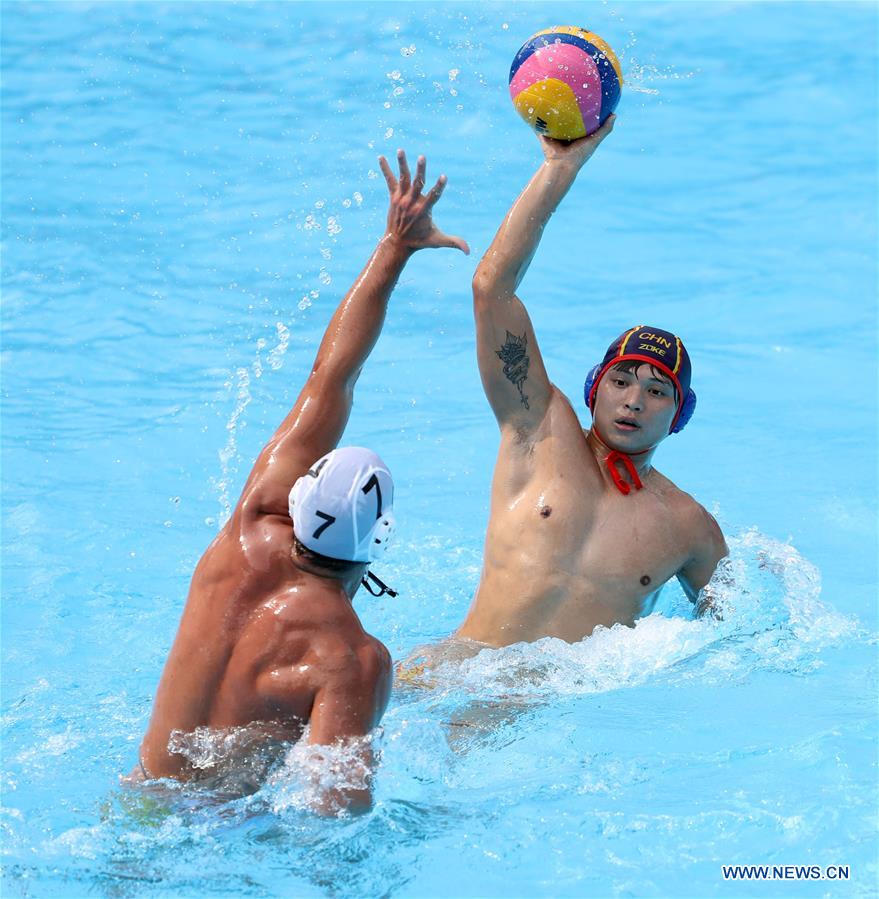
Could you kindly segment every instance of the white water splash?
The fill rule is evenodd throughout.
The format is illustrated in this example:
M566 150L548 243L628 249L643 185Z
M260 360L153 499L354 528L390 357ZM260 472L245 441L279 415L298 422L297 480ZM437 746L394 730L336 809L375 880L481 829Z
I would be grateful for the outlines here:
M627 63L624 79L623 89L639 93L658 96L661 92L659 88L652 86L657 82L662 82L686 80L696 77L700 71L678 72L672 67L661 68L649 63L639 63L635 58L630 58Z
M283 358L289 346L290 332L288 327L279 320L276 324L276 331L278 342L274 348L268 353L267 362L272 370L279 370L283 364Z
M218 452L221 468L220 477L213 481L218 490L220 507L219 523L221 528L231 518L231 506L229 491L232 476L237 468L233 464L237 459L237 440L239 421L252 398L250 391L250 373L247 368L239 367L236 371L235 376L237 383L235 406L226 424L227 438L226 445ZM233 382L229 381L226 385L231 389Z
M218 453L221 469L219 477L212 479L212 486L217 490L220 507L218 522L221 528L231 517L231 503L229 492L232 479L237 470L239 459L237 438L239 430L246 425L243 415L252 398L250 390L251 378L260 379L263 373L263 362L262 353L268 344L266 338L259 338L256 343L255 358L249 369L244 367L237 368L234 375L235 392L235 404L226 425L227 437L225 445ZM275 326L277 342L267 354L264 362L273 370L279 370L283 365L283 360L289 346L290 330L282 321L276 321ZM225 386L230 392L233 388L233 379L228 379ZM205 520L212 526L216 523L211 517Z
M336 813L344 810L340 804L340 795L346 792L367 790L371 787L375 767L373 761L373 745L381 731L374 731L366 736L341 740L332 745L312 745L308 743L308 728L301 739L288 750L283 765L275 770L266 783L262 798L268 801L273 812L277 814L289 810L328 811Z
M856 635L858 622L835 611L820 599L820 572L791 546L751 530L730 541L730 560L712 584L722 621L707 617L693 620L690 604L676 586L667 585L660 611L638 620L634 626L597 627L591 636L574 645L553 637L497 649L487 648L463 660L453 654L438 657L424 683L447 691L462 689L482 697L530 697L595 693L634 687L659 677L668 683L712 679L725 680L746 678L753 670L771 670L802 674L818 668L820 650Z

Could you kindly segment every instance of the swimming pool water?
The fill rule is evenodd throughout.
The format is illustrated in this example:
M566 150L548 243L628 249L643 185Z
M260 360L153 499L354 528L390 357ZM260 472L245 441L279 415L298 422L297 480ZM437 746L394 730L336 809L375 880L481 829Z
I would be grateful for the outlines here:
M11 896L874 896L877 873L876 486L876 7L872 4L418 4L4 3L2 8L3 894ZM723 622L693 621L682 593L670 584L655 615L571 645L549 639L441 664L427 686L401 685L384 720L376 809L364 818L326 821L307 813L309 763L294 750L261 791L240 799L191 788L135 794L117 784L134 759L194 564L235 501L253 458L294 399L332 309L380 237L387 206L375 156L403 147L450 177L436 220L471 243L472 257L441 250L415 256L395 293L384 334L360 382L346 442L375 447L395 471L399 539L379 571L401 596L355 600L365 624L399 659L456 628L477 583L497 435L477 374L468 286L475 264L541 157L505 92L510 58L533 31L560 22L588 25L618 50L627 80L615 127L555 217L522 288L552 377L576 402L585 372L622 327L641 319L682 333L692 354L699 406L690 427L659 450L656 466L716 513L730 540L736 584L725 592ZM850 864L848 883L724 883L721 864Z

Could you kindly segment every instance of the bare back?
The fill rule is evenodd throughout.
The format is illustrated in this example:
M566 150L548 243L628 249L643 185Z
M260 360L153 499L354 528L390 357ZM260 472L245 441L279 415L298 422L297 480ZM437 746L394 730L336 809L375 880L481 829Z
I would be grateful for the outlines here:
M390 658L384 646L364 631L347 597L337 582L305 572L292 562L293 525L285 515L250 515L239 510L208 548L195 571L181 623L158 688L152 718L141 748L141 762L148 777L186 777L194 775L185 757L168 749L174 731L187 735L200 727L215 729L258 727L267 741L296 741L310 719L317 694L325 690L349 691L348 701L366 731L376 725L386 705L390 688Z

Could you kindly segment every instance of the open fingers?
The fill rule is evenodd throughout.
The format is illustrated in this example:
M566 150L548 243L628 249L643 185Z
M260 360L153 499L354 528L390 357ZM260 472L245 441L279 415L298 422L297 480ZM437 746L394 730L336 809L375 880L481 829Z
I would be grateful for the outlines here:
M393 173L387 160L384 156L379 156L378 160L379 164L388 186L390 192L393 193L397 186L397 181Z
M411 177L410 172L406 158L405 153L402 149L398 149L397 153L397 157L400 174L399 184L402 191L407 192L411 185Z
M422 155L418 157L415 177L413 183L413 188L419 196L425 186L426 166L426 158Z
M433 206L441 196L445 188L447 181L446 175L442 174L436 183L426 195L426 199L428 207Z

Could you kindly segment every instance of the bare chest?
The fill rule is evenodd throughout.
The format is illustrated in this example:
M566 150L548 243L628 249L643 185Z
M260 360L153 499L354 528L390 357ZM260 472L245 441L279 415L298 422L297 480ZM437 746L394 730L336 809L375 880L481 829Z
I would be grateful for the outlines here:
M620 620L624 620L682 567L690 551L690 540L679 514L680 504L673 501L675 488L657 473L645 481L644 488L625 495L608 485L591 454L565 448L553 452L535 453L526 477L499 469L496 477L486 551L487 565L534 596L585 597L594 602L621 603Z

